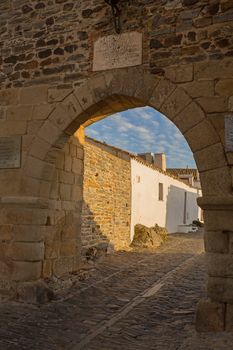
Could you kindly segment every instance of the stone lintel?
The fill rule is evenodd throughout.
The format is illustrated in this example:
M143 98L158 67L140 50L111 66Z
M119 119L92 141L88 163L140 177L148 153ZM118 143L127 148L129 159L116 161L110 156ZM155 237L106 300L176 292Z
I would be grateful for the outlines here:
M198 205L203 209L206 210L226 210L230 211L233 210L233 195L229 195L231 194L224 196L211 196L199 197L197 200Z

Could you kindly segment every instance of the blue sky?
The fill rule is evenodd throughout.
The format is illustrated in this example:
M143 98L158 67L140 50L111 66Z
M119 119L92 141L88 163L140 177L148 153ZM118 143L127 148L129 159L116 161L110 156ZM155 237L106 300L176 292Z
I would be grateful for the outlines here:
M149 107L144 107L142 108L136 108L112 115L86 128L85 132L86 135L120 148L127 150L134 153L142 153L146 152L161 153L165 153L167 157L167 167L184 167L188 166L192 168L196 166L192 153L184 137L173 123L167 118L160 113Z

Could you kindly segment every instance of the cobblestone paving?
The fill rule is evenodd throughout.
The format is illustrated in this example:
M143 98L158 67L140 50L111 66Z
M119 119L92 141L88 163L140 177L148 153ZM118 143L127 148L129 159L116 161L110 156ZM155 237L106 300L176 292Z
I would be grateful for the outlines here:
M194 327L194 318L196 303L205 293L205 272L202 239L201 234L191 234L185 235L175 234L165 244L155 251L121 252L101 259L89 269L89 278L83 281L75 280L71 288L57 290L57 300L41 307L16 303L5 303L0 306L0 350L7 350L56 350L113 350L117 349L126 350L136 349L191 350L228 350L233 349L233 338L231 334L196 334Z

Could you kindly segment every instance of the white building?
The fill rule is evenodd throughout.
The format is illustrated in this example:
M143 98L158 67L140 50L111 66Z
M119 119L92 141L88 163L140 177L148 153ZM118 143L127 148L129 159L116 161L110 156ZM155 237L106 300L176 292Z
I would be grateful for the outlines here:
M152 160L152 164L138 157L131 158L131 179L132 191L131 195L132 200L131 207L131 239L133 239L134 231L134 226L137 224L142 224L149 227L158 224L159 226L166 227L169 233L179 232L179 225L187 225L191 224L193 220L202 219L201 209L197 205L197 199L201 194L201 190L185 183L177 177L173 176L166 172L165 156L161 154L161 160L160 164L163 164L163 169L158 169ZM157 159L157 165L159 156L157 155L152 159ZM140 156L146 158L145 154Z

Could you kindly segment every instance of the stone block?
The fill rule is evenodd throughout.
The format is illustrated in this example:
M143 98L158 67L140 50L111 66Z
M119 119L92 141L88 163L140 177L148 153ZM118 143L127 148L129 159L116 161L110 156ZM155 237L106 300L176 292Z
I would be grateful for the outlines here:
M57 240L47 240L45 243L45 259L54 259L59 257L60 247L60 242Z
M71 122L72 122L77 118L83 113L82 109L79 103L73 94L67 97L62 103L58 104L55 110L50 114L49 119L52 122L62 131L66 129L67 129Z
M209 277L208 280L207 289L207 293L210 298L214 301L233 304L233 278L227 277L229 278L221 277Z
M81 186L73 185L72 188L72 197L71 195L72 200L77 201L77 200L81 200L83 196L83 188Z
M33 157L38 158L42 160L44 160L47 154L51 148L51 144L37 137L35 138L34 139L32 145L31 143L29 154Z
M225 155L223 149L222 143L218 143L210 146L202 150L194 152L194 158L196 162L198 168L200 172L208 170L212 170L218 168L223 167L227 165Z
M1 123L0 134L1 137L9 136L14 135L12 136L21 135L25 135L27 132L27 122L22 120L16 121L8 121L6 120L5 122Z
M77 159L73 159L72 164L72 172L74 172L76 174L82 174L83 172L84 165L83 160Z
M182 111L175 117L173 121L178 128L183 133L187 131L194 126L204 120L205 116L204 112L202 110L196 103L193 102L190 104Z
M211 231L233 231L233 211L229 210L205 210L204 213L204 217L206 230Z
M232 304L228 303L226 306L226 313L225 326L225 330L228 332L233 332L233 302Z
M29 105L27 106L9 106L7 109L7 120L9 121L30 120L31 120L32 116L33 106Z
M62 203L62 209L66 211L70 211L77 210L77 203L76 203L73 201L69 201L63 200Z
M58 277L64 275L64 274L72 272L74 269L74 258L72 257L64 257L57 260L55 260L53 269L54 275Z
M6 107L0 107L0 121L1 123L6 121L6 113L7 115L6 111L7 111Z
M41 178L42 171L46 163L43 161L37 158L30 156L28 156L25 166L25 173L27 176L39 179Z
M229 251L229 237L227 233L220 231L205 231L204 238L205 250L206 252L215 253L228 253Z
M109 91L106 86L106 83L104 75L101 73L93 76L92 75L92 79L87 82L89 83L87 83L89 87L92 91L94 98L95 103L100 101L103 100L108 97L109 93Z
M173 120L191 101L190 97L187 94L183 89L179 88L177 88L165 101L162 105L160 109L161 114L162 113L170 119Z
M216 143L220 141L219 137L217 133L210 122L206 119L205 119L189 130L183 134L193 152L198 151Z
M225 305L222 303L217 303L212 301L208 299L201 299L198 304L195 323L196 325L196 330L199 332L219 332L224 330L225 312Z
M59 152L59 154L57 156L55 165L56 169L60 169L62 170L64 169L65 159L65 154L63 152Z
M224 96L230 96L232 95L233 87L233 79L222 79L218 81L215 86L215 90L216 94Z
M42 281L37 281L39 282L29 282L21 283L18 285L17 292L17 296L19 301L36 304L44 304L54 299L54 294L52 290Z
M22 195L37 196L39 195L40 185L40 180L29 177L24 176L22 180L21 181L21 188L20 186L21 193Z
M81 106L84 111L86 110L96 103L95 101L93 92L89 85L85 83L82 84L74 89L74 94Z
M54 124L51 121L47 120L40 129L40 130L38 133L38 137L39 137L44 140L51 144L54 144L61 134L61 130Z
M128 83L124 85L124 89L130 82L134 82L134 90L136 86L136 91L132 94L128 87L127 91L125 93L126 96L132 96L135 98L140 100L143 104L147 105L147 104L150 100L153 93L160 80L155 76L148 74L144 73L141 80L137 80L137 84L135 84L135 76L129 77L126 78ZM130 108L134 107L128 99L126 102L126 107Z
M214 81L199 81L195 80L195 81L182 84L182 87L189 95L190 96L194 98L202 97L206 97L213 96L214 94Z
M13 105L17 105L19 102L19 89L2 89L0 92L0 105L2 106Z
M45 278L50 278L52 275L52 260L44 260L43 262L42 273L42 277Z
M233 97L232 95L229 99L228 104L229 110L232 111L233 111Z
M179 83L189 82L193 80L193 65L191 64L189 65L182 65L176 66L166 67L165 72L165 77L172 81L172 82Z
M232 254L233 256L233 228L231 231L227 231L227 232L229 239L229 250L230 254Z
M168 80L166 79L162 79L158 84L153 93L149 101L149 105L154 108L158 110L160 110L160 108L163 103L172 93L176 89L176 85L172 83Z
M199 62L194 64L194 78L198 80L209 80L222 79L226 78L227 79L232 76L233 72L233 64L232 59L226 59L221 61L221 69L219 69L219 62L217 61L208 62L208 64L205 63L207 62Z
M70 173L71 172L66 172L61 170L59 173L59 180L61 183L73 185L74 183L74 174Z
M48 88L46 85L42 85L40 86L34 87L30 87L22 88L20 91L20 103L24 105L30 105L37 104L46 103L48 99Z
M77 247L76 246L77 244L75 240L68 240L70 241L62 242L60 248L60 253L61 257L74 257L76 254Z
M12 244L11 251L11 255L13 260L22 261L40 261L44 259L44 242L15 242L13 243Z
M65 155L65 160L64 169L66 172L70 172L72 168L72 157L69 155Z
M0 223L0 242L11 241L13 237L13 225L1 225Z
M202 188L203 195L210 195L221 196L223 195L231 192L232 185L231 182L231 177L229 167L225 166L225 167L220 168L203 172L200 173L200 177Z
M14 241L17 242L40 242L44 240L45 234L45 226L41 226L35 225L31 224L33 225L14 225L13 228L13 233Z
M68 96L72 93L72 89L68 88L49 88L48 91L48 101L49 103L60 102L62 101Z
M33 120L40 120L42 121L48 118L51 113L55 108L55 106L50 104L39 104L41 105L37 105L33 106L33 110L32 117Z
M4 206L6 207L2 209L0 213L0 219L2 223L2 224L6 224L27 225L46 225L47 220L50 215L50 214L49 210L45 209L35 208L25 208L22 206Z
M42 268L42 264L39 260L39 262L28 262L14 261L13 263L13 267L12 280L15 281L29 281L38 280L41 276Z
M210 113L227 112L228 110L228 101L226 97L219 96L216 96L212 97L201 97L197 99L198 103L199 103L206 113Z
M67 201L71 200L71 185L62 183L60 185L60 196L61 200L69 200Z
M207 268L209 276L226 277L232 277L233 279L233 255L231 254L217 253L207 253L206 256Z

